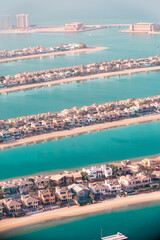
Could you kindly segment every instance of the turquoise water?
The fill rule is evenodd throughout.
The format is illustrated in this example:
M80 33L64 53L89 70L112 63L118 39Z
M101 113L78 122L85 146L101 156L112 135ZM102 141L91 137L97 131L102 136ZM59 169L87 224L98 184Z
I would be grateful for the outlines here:
M29 90L25 92L20 92L10 93L7 95L1 95L0 100L1 104L0 119L7 118L17 117L32 114L36 114L44 112L56 112L66 108L71 108L75 106L81 107L87 105L91 105L94 103L103 103L107 101L112 101L126 99L136 97L134 98L145 97L160 94L160 72L150 72L127 76L121 76L120 78L114 77L106 79L89 80L84 82L66 84L54 86L50 88L46 88L34 90Z
M89 217L84 219L73 221L75 222L67 223L62 225L41 230L26 234L22 233L22 235L14 237L9 237L5 239L12 240L30 240L53 239L60 240L64 239L75 240L82 240L80 239L89 240L100 240L101 236L101 227L102 229L103 236L111 235L117 233L117 231L121 232L127 236L128 236L129 240L158 240L160 235L159 220L160 210L160 206L151 207L133 210L128 210L121 212L105 214L97 216Z
M54 141L26 147L22 147L5 150L0 152L0 169L4 169L6 171L1 171L0 179L33 174L38 172L81 167L86 165L112 161L116 161L150 155L157 154L159 153L160 131L160 122L156 122L140 125L135 125L99 132L71 138L66 138L58 141Z

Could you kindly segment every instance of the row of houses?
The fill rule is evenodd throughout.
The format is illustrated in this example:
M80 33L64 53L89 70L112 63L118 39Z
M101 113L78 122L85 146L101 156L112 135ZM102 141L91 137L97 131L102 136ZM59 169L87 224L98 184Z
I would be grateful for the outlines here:
M154 114L159 113L160 105L160 95L157 96L138 99L130 99L122 101L111 102L107 102L103 104L98 105L94 104L90 106L83 106L82 108L74 107L71 109L65 109L60 112L56 113L46 113L15 118L6 120L0 120L0 142L6 142L37 135L56 131L60 131L72 129L77 127L81 127L101 123L115 121L122 119L133 118L131 117L142 116L148 114Z
M105 199L111 196L115 196L124 192L127 194L136 190L147 189L145 188L153 185L151 184L160 182L160 157L152 159L145 158L140 162L132 163L128 160L123 161L120 163L118 168L122 170L122 175L113 177L113 169L112 165L92 166L88 168L84 168L80 171L74 172L65 172L61 174L46 176L36 176L25 179L15 179L11 181L4 181L0 183L1 189L4 193L4 197L0 202L0 215L4 212L8 214L34 209L38 209L43 206L43 207L56 205L59 201L62 204L87 201L91 198L91 194L95 197L104 197ZM15 192L15 190L19 185L19 190ZM33 186L37 186L33 193ZM83 179L84 175L88 178Z
M122 71L128 69L143 68L152 66L159 65L160 61L160 57L156 56L154 57L145 58L137 59L132 59L118 60L110 62L106 61L99 63L95 63L89 64L85 66L84 65L68 67L56 69L52 69L33 72L27 73L28 72L20 73L16 74L15 76L11 76L9 75L4 77L4 79L1 79L1 88L4 87L6 88L21 85L25 85L35 83L46 82L68 78L80 76L86 76L95 74L111 72L118 71ZM78 47L79 48L83 48L87 46L84 44L74 45L72 44L71 46L67 45L61 45L64 47L59 47L60 51L69 48L69 49Z
M77 49L85 48L88 47L84 44L82 43L80 44L62 44L56 47L46 47L40 46L24 48L25 49L8 50L4 50L0 51L0 59L10 58L22 56L26 56L40 54L47 53L58 52L65 51L69 51Z

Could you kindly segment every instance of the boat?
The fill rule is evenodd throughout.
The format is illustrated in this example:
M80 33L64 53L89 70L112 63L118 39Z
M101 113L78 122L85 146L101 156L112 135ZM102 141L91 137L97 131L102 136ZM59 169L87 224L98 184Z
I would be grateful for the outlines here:
M127 237L121 233L119 232L117 232L117 234L105 237L101 237L101 240L124 240L129 238Z

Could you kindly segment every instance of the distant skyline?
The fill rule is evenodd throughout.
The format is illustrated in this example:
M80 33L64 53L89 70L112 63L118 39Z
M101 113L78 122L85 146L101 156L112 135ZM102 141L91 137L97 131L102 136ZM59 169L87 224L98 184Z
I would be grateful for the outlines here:
M68 20L75 20L73 21L87 19L88 21L92 19L96 22L100 21L100 19L118 19L124 22L130 19L134 19L138 21L142 20L147 21L160 22L160 13L159 15L160 1L158 0L151 0L153 1L145 0L47 0L43 1L35 0L5 0L2 4L0 11L0 15L9 14L13 17L13 22L15 21L14 16L20 13L27 13L31 15L31 20L32 24L46 24L47 22L54 23L58 24Z

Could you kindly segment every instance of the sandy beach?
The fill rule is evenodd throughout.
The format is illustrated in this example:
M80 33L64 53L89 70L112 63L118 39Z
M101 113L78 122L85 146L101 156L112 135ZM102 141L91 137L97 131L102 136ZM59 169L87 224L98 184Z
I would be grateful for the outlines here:
M30 89L44 87L50 87L53 85L64 84L72 82L81 81L92 80L100 78L106 78L114 76L127 75L129 75L137 73L153 71L160 71L160 66L155 66L157 67L148 67L144 68L132 69L127 70L119 71L104 73L97 74L84 76L67 78L65 79L57 80L46 82L37 83L33 84L23 85L7 88L4 88L0 89L0 93L4 93L15 92L17 91Z
M139 204L146 203L159 202L160 200L160 192L158 191L159 192L145 193L133 196L129 196L121 198L106 200L102 202L90 205L82 206L83 207L76 206L64 208L57 209L50 211L39 213L30 216L20 217L22 218L7 219L0 221L0 231L1 233L7 231L14 229L14 230L19 227L23 227L29 225L37 224L38 223L42 223L46 221L57 220L63 218L83 216L90 214L94 214L100 212L105 212L110 211L117 210L124 207L127 207Z
M74 49L76 50L56 52L46 53L32 55L24 56L20 56L9 58L0 59L0 63L8 62L13 61L24 60L38 58L53 56L57 56L71 54L79 54L93 52L95 51L99 51L107 49L107 47L86 47L88 48Z
M43 134L30 137L24 139L20 139L12 142L2 143L0 145L0 150L3 150L9 148L17 147L23 145L36 144L53 140L57 140L64 137L76 136L81 134L94 132L95 131L100 131L113 128L125 126L129 125L145 123L147 122L160 120L160 114L156 114L154 115L150 115L139 117L127 119L120 120L112 122L107 122L105 123L92 125L79 128L75 128L73 129L55 132Z

